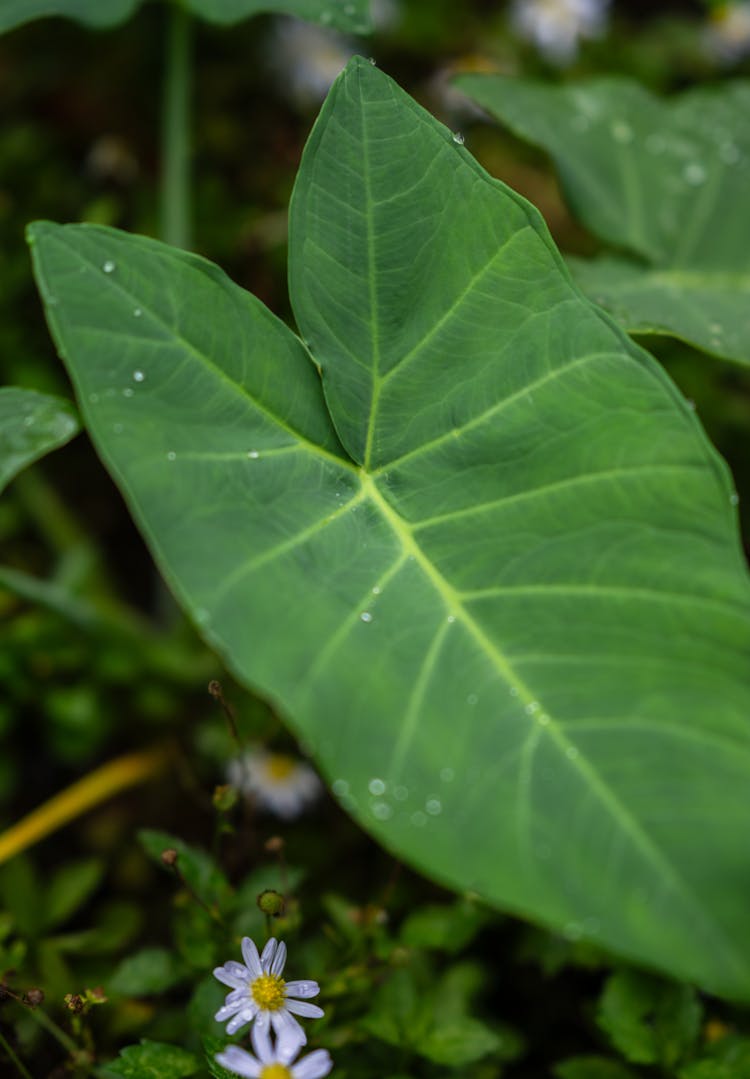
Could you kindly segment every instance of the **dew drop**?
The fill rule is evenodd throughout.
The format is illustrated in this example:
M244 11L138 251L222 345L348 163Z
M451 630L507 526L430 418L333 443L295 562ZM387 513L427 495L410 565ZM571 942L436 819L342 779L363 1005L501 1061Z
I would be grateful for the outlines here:
M99 395L96 393L91 393L88 397L89 403L96 404L99 400Z
M531 701L525 706L524 711L529 715L534 715L540 708L539 704L535 701Z
M694 400L690 399L686 399L685 403L687 407L690 411L696 411L696 404Z
M740 500L737 492L732 492L730 495L730 504L734 506L738 505Z
M133 317L138 318L142 317L142 309L141 309L137 307L133 311Z
M349 783L343 779L336 779L332 785L333 792L336 796L340 797L348 795L349 791Z
M34 417L32 416L29 416L25 417L23 422L24 426L28 427L34 424Z
M376 778L371 779L368 785L368 789L371 794L377 796L382 795L386 789L386 783L381 779L376 777Z
M371 65L376 66L377 63L374 57L369 57L368 60Z
M517 697L519 692L518 688L515 686L510 686L509 691L510 695L513 697Z
M474 705L478 702L478 698L477 694L472 693L467 696L466 700L469 705Z
M250 459L257 459L259 456L259 452L256 450L255 450L248 451L247 456Z
M436 798L431 798L426 801L425 808L427 813L434 816L439 815L442 811L442 804L440 800Z
M454 780L455 774L454 769L450 767L443 767L440 772L440 779L444 782L450 782Z
M371 623L373 618L371 612L367 611L363 611L360 615L360 620L365 623Z
M692 186L699 186L706 180L706 172L703 166L696 162L690 162L685 167L683 171L683 176L686 182Z
M393 794L394 798L398 801L405 801L408 796L408 788L402 785L394 787Z
M463 134L459 132L455 132L453 135L453 142L459 145L464 145L465 141L465 138Z
M106 260L102 266L102 271L107 274L111 274L116 269L116 265L114 261L110 260Z
M455 623L456 619L455 615L451 614L447 616L447 622L453 624L451 623Z
M145 375L143 371L139 370L135 370L132 376L134 381L141 384L145 379Z
M196 608L195 613L195 620L200 624L206 624L209 620L210 616L208 610L202 608Z
M391 806L384 802L376 802L371 805L371 810L376 819L381 820L387 820L392 816L393 811Z
M621 120L612 122L610 129L612 136L618 143L625 144L631 142L633 137L633 131L629 124Z
M427 822L427 818L425 814L421 811L416 811L410 816L411 823L415 826L419 827L423 827Z
M133 396L134 392L132 388L125 388L122 392L124 397L128 398Z
M719 155L721 160L726 164L735 164L741 159L741 153L739 149L734 143L730 141L722 144L719 149Z
M176 459L176 453L173 451L168 451L166 455L168 461L173 461Z
M382 589L379 585L375 585L372 589L372 593L373 595L377 595L381 594Z
M541 713L538 717L538 723L543 726L549 725L550 721L550 716L545 713Z
M721 335L723 332L723 326L716 322L710 324L709 328L711 332L716 335Z
M123 429L123 425L121 423L117 423L113 425L113 433L117 434L122 433Z

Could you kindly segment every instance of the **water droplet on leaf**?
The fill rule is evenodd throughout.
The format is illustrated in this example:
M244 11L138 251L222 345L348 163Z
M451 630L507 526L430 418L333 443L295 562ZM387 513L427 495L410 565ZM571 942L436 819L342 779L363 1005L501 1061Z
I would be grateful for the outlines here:
M116 265L114 261L110 260L106 260L102 265L102 269L104 273L108 274L112 273L116 269Z

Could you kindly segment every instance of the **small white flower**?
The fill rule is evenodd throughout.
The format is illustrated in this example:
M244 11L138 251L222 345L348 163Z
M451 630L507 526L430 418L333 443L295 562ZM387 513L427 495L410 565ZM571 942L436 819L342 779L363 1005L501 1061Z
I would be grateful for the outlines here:
M313 981L285 981L282 977L286 956L286 945L272 938L266 943L261 956L251 938L246 937L240 942L245 963L230 961L213 971L214 976L232 990L226 997L224 1004L215 1015L216 1022L227 1022L227 1033L231 1035L243 1026L254 1021L254 1027L266 1032L271 1024L278 1037L296 1038L298 1045L306 1043L306 1035L293 1014L311 1018L320 1018L324 1013L320 1007L295 998L310 998L319 994L319 984Z
M512 22L517 33L534 44L539 51L551 62L562 65L570 63L577 55L579 39L599 37L606 28L607 12L610 0L514 0L511 16Z
M286 819L291 819L299 815L318 798L322 791L322 784L313 769L305 762L287 755L269 752L261 748L255 748L230 763L228 770L228 781L246 797L253 798L260 807Z
M730 64L735 63L750 52L750 2L729 2L720 5L712 10L709 25L704 34L706 49L714 58L723 63Z
M253 1046L256 1056L236 1046L229 1047L214 1058L223 1067L248 1079L321 1079L329 1073L332 1067L332 1060L327 1050L317 1050L293 1064L301 1046L300 1040L285 1032L280 1036L274 1050L267 1030L258 1028L257 1023L252 1032Z

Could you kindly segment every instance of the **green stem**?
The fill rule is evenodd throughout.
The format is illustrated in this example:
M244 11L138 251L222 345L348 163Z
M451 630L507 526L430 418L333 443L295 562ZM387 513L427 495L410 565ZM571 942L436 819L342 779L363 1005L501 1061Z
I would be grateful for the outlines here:
M25 1079L33 1079L30 1073L15 1052L10 1044L4 1036L0 1032L0 1045L16 1068L20 1075Z
M76 1042L54 1021L40 1008L28 1009L28 1014L42 1026L68 1053L72 1055L76 1053L78 1049Z
M190 107L191 91L192 23L190 15L177 0L170 5L166 38L162 125L162 158L160 234L163 240L174 246L187 249L191 241L190 153Z

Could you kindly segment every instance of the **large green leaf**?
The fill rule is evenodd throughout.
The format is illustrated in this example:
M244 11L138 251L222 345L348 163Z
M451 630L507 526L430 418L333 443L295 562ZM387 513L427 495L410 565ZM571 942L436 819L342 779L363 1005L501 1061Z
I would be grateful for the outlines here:
M608 308L629 331L673 334L719 356L750 363L750 246L744 226L750 206L750 82L737 81L692 91L667 102L654 97L638 84L624 79L606 79L560 87L494 76L466 75L456 81L462 89L520 136L544 148L553 157L567 200L581 221L604 240L641 258L615 257L573 263L573 272L587 293Z
M18 387L0 387L0 492L23 469L49 452L65 444L77 433L79 426L74 410L70 403L59 398Z
M486 174L449 133L371 64L354 59L329 95L304 154L291 209L291 295L303 342L213 266L194 256L105 228L37 224L32 231L34 262L54 336L71 372L90 431L177 596L237 675L272 698L316 755L344 806L396 853L442 881L473 890L495 903L737 997L750 998L749 724L750 589L739 545L730 479L691 411L656 363L576 290L534 207Z
M370 30L369 0L183 0L184 6L199 17L218 24L230 24L261 13L287 14L349 32L364 33ZM0 33L26 23L46 16L64 16L94 27L112 26L125 20L140 6L143 0L3 0L0 9Z

